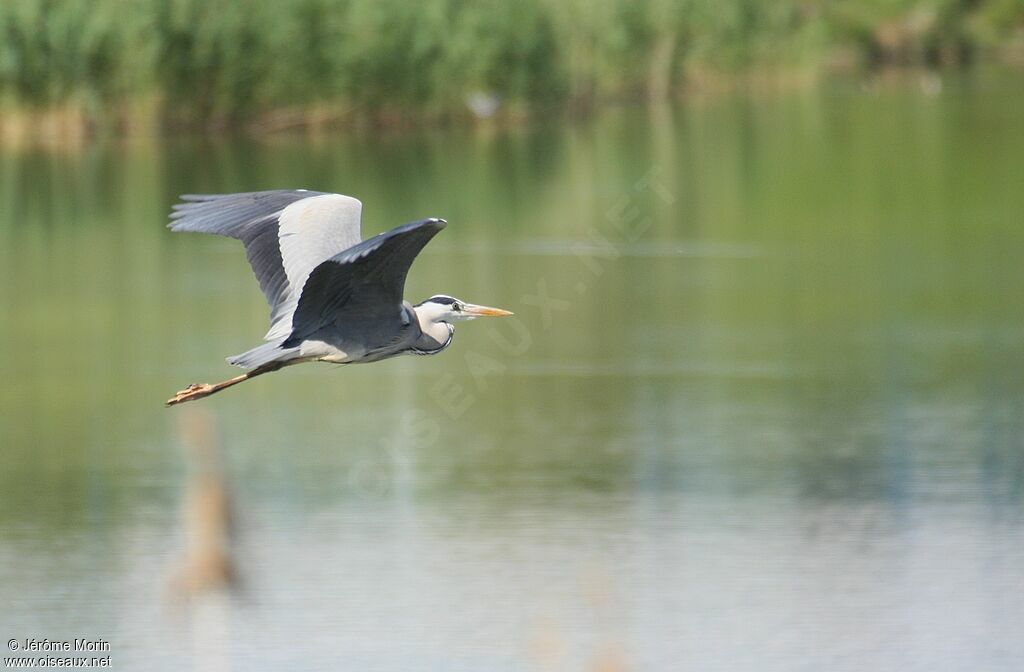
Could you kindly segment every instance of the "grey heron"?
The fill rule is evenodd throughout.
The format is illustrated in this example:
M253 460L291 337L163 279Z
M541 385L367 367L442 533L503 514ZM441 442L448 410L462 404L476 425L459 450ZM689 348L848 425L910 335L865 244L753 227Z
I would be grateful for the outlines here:
M172 210L169 227L172 231L209 233L242 240L249 262L270 307L270 328L262 344L226 360L248 372L216 384L192 384L167 401L168 406L202 398L260 375L298 363L316 361L340 364L373 362L403 354L435 355L451 344L455 321L513 314L506 310L471 304L446 295L435 295L414 306L404 299L404 285L409 268L419 252L447 223L442 219L432 218L411 222L361 241L360 231L361 201L346 195L301 190L278 190L216 195L184 195Z

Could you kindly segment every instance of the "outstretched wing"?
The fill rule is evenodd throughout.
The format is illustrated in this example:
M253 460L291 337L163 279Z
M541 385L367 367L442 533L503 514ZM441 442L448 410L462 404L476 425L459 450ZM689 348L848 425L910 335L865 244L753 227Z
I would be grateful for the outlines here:
M360 242L361 202L345 195L301 190L277 190L219 195L185 195L181 197L184 202L174 205L169 226L172 231L203 232L240 239L245 246L247 257L270 307L271 326L266 336L267 341L286 336L291 332L293 314L302 288L310 274L317 265Z
M427 243L447 225L442 219L426 219L397 227L368 239L331 257L313 269L301 292L292 322L294 330L286 343L297 343L326 325L351 323L368 326L389 324L392 320L400 320L405 280L412 262Z

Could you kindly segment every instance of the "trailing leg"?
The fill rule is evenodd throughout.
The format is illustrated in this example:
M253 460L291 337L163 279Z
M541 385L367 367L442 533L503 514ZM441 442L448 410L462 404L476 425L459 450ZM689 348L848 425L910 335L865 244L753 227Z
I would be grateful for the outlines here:
M197 400L211 395L222 390L253 378L260 375L278 370L285 364L281 362L271 362L241 375L215 384L192 384L177 393L164 404L168 407L189 401Z

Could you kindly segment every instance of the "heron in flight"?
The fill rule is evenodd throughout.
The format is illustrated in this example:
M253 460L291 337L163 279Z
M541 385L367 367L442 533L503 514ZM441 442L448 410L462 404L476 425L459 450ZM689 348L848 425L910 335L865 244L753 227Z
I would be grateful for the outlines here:
M361 202L346 195L300 190L277 190L219 195L186 195L173 208L169 228L173 231L210 233L242 240L250 264L270 307L270 328L261 345L226 360L248 372L216 384L192 384L167 401L168 406L199 399L255 377L298 363L316 361L340 364L373 362L403 354L433 355L450 346L456 321L513 314L506 310L471 304L446 295L435 295L414 306L402 298L407 272L418 253L446 224L444 219L431 218L408 223L362 241L360 233Z

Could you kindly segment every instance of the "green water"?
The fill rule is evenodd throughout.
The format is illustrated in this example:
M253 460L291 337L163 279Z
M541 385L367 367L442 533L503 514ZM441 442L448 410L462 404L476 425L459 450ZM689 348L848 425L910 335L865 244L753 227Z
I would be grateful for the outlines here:
M812 92L703 100L672 108L609 110L581 124L301 139L149 141L102 145L73 154L25 150L0 152L0 636L101 637L111 641L114 669L284 669L297 663L316 669L647 669L1016 670L1024 663L1018 624L1024 620L1024 220L1024 83L1017 73L979 75L871 86L836 84ZM259 343L267 310L236 241L169 233L162 225L177 194L283 187L341 191L364 200L364 235L429 215L451 222L417 260L406 289L411 301L439 292L516 311L515 319L458 324L453 347L438 357L408 357L366 366L305 365L265 377L201 402L218 423L237 519L236 559L246 588L216 615L222 659L209 660L200 628L163 607L166 579L185 543L179 508L186 479L177 410L161 403L184 384L235 375L222 359Z

